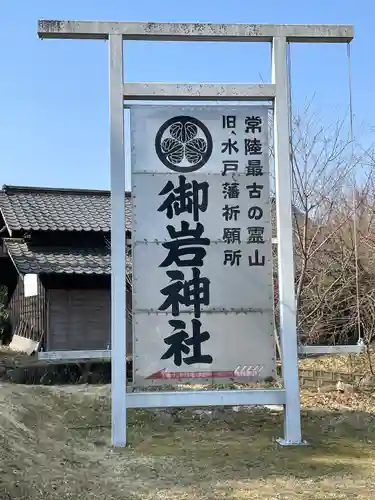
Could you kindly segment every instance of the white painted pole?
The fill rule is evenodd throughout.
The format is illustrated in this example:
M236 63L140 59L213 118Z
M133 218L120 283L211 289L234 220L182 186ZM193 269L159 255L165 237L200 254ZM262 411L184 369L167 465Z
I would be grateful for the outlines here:
M274 37L272 45L272 80L276 87L276 93L274 113L276 210L278 251L278 273L280 312L280 332L282 355L282 366L284 385L286 392L286 403L284 407L284 439L279 440L281 445L302 444L301 433L300 399L299 388L295 295L292 214L292 175L290 157L289 130L288 80L287 65L287 42L285 37Z
M112 446L126 446L126 306L126 280L125 271L126 267L125 258L126 239L125 228L125 161L124 136L123 85L123 44L122 35L110 35L109 36L109 83L110 105L110 168L111 190L111 351L112 355L111 360L112 426Z

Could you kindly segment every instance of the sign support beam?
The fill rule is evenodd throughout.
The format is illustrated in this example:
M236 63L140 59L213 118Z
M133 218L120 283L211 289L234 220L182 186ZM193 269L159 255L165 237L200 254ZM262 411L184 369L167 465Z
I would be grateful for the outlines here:
M272 42L273 36L285 37L288 42L313 43L346 43L351 41L353 37L353 29L352 25L270 24L230 24L196 23L124 22L90 21L41 20L38 23L38 33L41 38L65 38L107 40L111 34L118 34L125 39L138 40L172 41L245 42Z
M274 99L275 95L275 86L271 84L181 84L159 83L124 83L124 98L126 101L135 100L146 100L161 101L165 100L178 101L194 100L213 101L247 101L251 100L262 101L270 101Z
M284 439L280 440L280 444L301 444L300 402L298 364L295 297L294 262L292 214L292 168L290 160L290 143L289 118L290 114L288 94L287 55L287 42L285 37L274 37L272 47L272 80L276 87L276 95L274 112L275 162L276 215L278 242L278 271L280 306L280 336L282 352L282 372L286 394L286 403L284 407Z
M123 85L123 41L121 35L111 35L109 37L109 78L110 108L110 168L111 190L111 349L112 353L111 370L112 410L112 444L116 446L126 446L126 440L126 304L126 263L125 199L125 163L124 130Z

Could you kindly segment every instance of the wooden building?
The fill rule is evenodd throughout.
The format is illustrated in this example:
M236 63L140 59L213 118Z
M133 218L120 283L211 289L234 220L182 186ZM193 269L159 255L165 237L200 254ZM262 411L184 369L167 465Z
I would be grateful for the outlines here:
M30 344L44 350L82 350L107 349L110 344L110 227L110 192L104 191L7 186L3 186L0 196L0 283L8 288L8 307L13 337L22 343L22 339L31 339ZM125 214L129 253L131 241L131 202L130 193L126 193ZM127 325L131 332L131 267L127 271ZM25 296L25 284L31 277L34 281L35 289L31 296ZM129 335L127 350L130 355L132 342Z

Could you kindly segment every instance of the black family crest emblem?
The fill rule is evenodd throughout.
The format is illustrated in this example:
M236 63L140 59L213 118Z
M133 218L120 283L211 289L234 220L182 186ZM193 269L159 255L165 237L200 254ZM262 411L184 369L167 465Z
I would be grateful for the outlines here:
M161 126L156 135L155 142L155 146L156 152L161 162L169 169L181 173L187 173L196 171L203 167L207 162L212 154L213 144L211 135L207 127L199 120L193 117L187 116L177 116L168 120Z

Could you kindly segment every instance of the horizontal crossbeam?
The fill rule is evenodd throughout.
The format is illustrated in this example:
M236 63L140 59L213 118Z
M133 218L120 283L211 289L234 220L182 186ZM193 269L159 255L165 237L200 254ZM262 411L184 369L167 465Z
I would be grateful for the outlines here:
M64 361L73 360L104 359L111 359L111 350L75 350L73 351L56 351L38 352L38 359L43 360L66 360ZM323 346L311 345L299 346L298 350L300 354L336 354L361 353L364 349L364 345L345 345Z
M259 405L283 405L285 402L285 389L254 389L252 390L241 390L193 391L189 390L174 392L133 392L127 394L127 408L155 408L178 407L199 407L222 406Z
M65 350L67 351L54 351L38 352L38 359L43 360L62 360L67 361L95 359L111 359L111 350L75 350L71 351Z
M256 101L273 100L275 97L275 85L270 84L180 84L158 83L125 83L123 87L124 100L151 100L160 101L167 100L183 101L190 100L197 101L201 100L206 101L215 101L219 100L226 101Z
M247 42L271 42L274 37L285 37L290 42L310 42L339 43L350 42L354 35L352 25L321 25L301 24L297 25L265 24L223 24L201 23L175 23L84 21L44 20L38 20L38 34L40 38L54 38L107 39L110 34L122 35L124 39L133 40L178 41L224 41Z
M323 346L317 346L311 345L313 346L299 346L298 350L300 354L341 354L356 353L360 354L364 349L364 345L345 345Z

